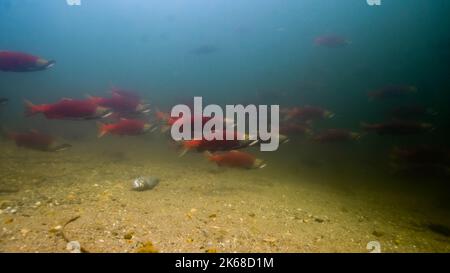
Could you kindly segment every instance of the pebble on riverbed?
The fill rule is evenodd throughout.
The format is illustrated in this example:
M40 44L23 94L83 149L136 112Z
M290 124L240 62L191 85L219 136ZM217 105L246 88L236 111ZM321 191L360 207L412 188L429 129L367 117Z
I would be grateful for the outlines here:
M158 253L159 251L154 247L152 242L148 241L144 243L143 244L143 245L136 250L136 253Z
M135 179L134 179L132 183L132 190L137 191L143 191L153 189L155 186L159 184L159 178L155 177L139 177Z
M81 253L81 246L79 242L77 241L71 241L67 243L66 248L71 253Z

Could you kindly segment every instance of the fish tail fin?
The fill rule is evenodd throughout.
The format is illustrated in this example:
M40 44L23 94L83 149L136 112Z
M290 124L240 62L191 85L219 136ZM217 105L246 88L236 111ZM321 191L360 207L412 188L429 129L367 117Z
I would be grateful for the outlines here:
M107 124L104 124L100 122L97 122L98 130L98 138L102 137L108 133L108 129Z

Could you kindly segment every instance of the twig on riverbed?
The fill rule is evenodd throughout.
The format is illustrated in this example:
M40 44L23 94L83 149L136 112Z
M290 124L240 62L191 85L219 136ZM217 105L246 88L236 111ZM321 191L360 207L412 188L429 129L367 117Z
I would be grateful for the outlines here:
M65 235L64 230L68 224L69 224L75 221L81 217L82 216L78 215L68 220L63 226L61 230L61 234L64 240L68 243L72 241ZM83 253L89 253L89 251L82 247L80 247L80 251Z

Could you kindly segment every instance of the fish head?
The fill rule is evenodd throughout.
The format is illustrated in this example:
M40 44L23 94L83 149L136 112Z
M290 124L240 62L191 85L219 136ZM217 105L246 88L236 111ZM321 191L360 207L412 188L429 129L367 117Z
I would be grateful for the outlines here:
M433 131L435 130L435 126L434 128L433 124L429 123L422 123L420 124L421 128L422 128L426 130Z
M152 130L154 126L153 125L149 123L145 123L143 127L143 131L146 132Z
M327 111L324 112L324 117L326 118L330 118L330 119L335 117L335 114L332 112L327 110Z
M136 108L136 111L140 113L146 114L150 112L151 111L150 106L149 104L144 104L140 103Z
M42 58L38 58L36 61L35 66L32 70L45 70L50 68L54 66L55 65L55 61L53 60L47 60Z
M261 169L267 166L267 165L263 160L259 159L255 159L255 160L252 167L257 169Z
M105 118L111 116L113 113L109 108L98 106L95 111L95 117L101 118Z
M352 140L359 141L363 135L362 133L352 132L350 132L350 137Z
M417 93L418 92L418 88L415 86L409 86L408 89L411 93Z
M279 141L279 143L282 144L289 142L289 140L288 136L281 134L278 135Z

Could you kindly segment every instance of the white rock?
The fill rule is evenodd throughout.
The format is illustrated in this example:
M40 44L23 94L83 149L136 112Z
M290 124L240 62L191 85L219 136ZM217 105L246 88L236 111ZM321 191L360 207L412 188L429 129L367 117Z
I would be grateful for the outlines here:
M66 248L71 253L81 253L81 247L79 242L77 241L71 241L67 243Z

